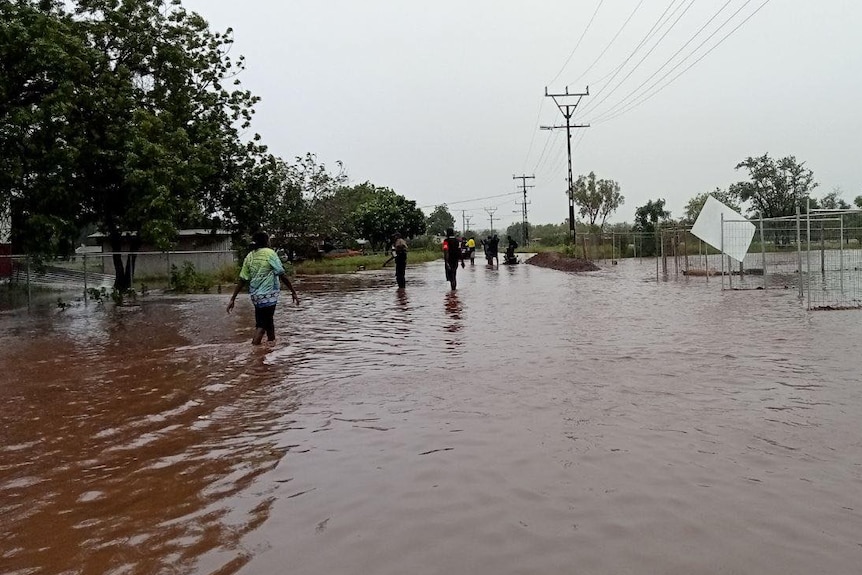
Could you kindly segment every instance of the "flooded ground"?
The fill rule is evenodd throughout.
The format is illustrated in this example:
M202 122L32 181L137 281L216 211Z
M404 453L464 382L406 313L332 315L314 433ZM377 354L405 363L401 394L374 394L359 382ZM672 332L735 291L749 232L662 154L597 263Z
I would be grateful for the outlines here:
M300 308L281 303L275 318L281 338L276 348L251 350L252 307L244 298L233 315L225 315L226 294L149 300L137 311L50 307L0 314L0 572L6 574L494 574L597 574L858 573L862 562L862 387L858 355L862 332L860 312L805 312L793 289L722 293L703 277L656 283L654 262L646 259L579 276L523 265L491 271L479 266L460 271L458 292L449 292L439 262L408 268L407 292L396 292L391 271L299 280Z

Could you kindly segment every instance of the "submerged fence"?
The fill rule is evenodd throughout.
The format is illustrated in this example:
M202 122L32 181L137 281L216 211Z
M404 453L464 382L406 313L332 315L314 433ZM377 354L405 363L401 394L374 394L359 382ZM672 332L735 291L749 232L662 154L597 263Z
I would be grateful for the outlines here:
M0 282L7 282L26 289L28 305L32 299L32 290L42 288L66 291L78 291L86 302L91 288L98 290L102 288L111 289L115 283L114 256L121 258L124 266L129 264L130 258L134 258L134 280L136 285L156 280L171 286L173 279L179 274L189 272L218 275L233 269L236 263L236 252L228 250L147 252L87 252L61 259L45 260L26 255L0 254Z
M787 217L745 221L755 225L754 237L742 262L725 255L723 245L717 250L706 245L687 229L662 230L661 235L661 269L664 276L698 276L713 280L724 290L740 290L793 289L809 310L862 308L862 210L812 210L808 213ZM722 221L722 241L733 242L743 220Z
M620 231L600 234L582 234L578 240L577 252L589 259L612 261L623 258L649 259L654 262L656 280L667 279L700 278L723 290L792 290L810 310L862 308L862 210L811 210L793 216L753 220L726 220L721 223L722 241L731 244L749 240L736 236L754 225L754 235L741 262L727 255L724 245L710 246L692 234L689 227L665 227L654 233Z

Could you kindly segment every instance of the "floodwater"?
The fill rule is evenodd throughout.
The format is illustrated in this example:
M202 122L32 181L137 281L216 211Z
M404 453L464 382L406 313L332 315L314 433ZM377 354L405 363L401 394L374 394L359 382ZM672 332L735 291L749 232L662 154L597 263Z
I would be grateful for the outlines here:
M698 278L656 282L654 262L623 261L597 273L576 275L527 266L461 269L458 292L449 292L440 262L408 267L408 289L398 293L391 270L298 280L300 307L282 302L275 317L281 338L275 348L251 349L252 308L244 298L230 317L224 311L227 295L146 299L140 309L52 308L0 313L0 574L573 574L857 574L862 566L862 389L859 355L862 328L860 311L807 313L793 289L721 293L717 282Z

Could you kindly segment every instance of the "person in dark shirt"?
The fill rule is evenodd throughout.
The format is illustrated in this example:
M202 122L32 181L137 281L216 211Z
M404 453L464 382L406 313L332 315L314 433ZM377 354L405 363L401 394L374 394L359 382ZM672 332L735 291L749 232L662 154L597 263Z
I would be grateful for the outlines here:
M515 260L515 251L518 247L518 243L510 236L507 236L508 242L508 246L506 252L506 258L509 263Z
M452 290L457 289L457 284L456 275L459 262L463 268L465 266L461 253L459 240L454 235L454 230L450 228L446 230L446 237L443 241L442 248L444 252L444 258L446 273L446 278L449 282Z
M498 267L499 265L498 251L499 247L499 240L498 235L494 234L490 241L489 256L489 260L494 260L494 261Z
M406 275L407 255L408 247L406 242L399 233L393 234L392 256L382 266L386 266L390 261L395 260L395 274L398 287L403 289L406 285Z

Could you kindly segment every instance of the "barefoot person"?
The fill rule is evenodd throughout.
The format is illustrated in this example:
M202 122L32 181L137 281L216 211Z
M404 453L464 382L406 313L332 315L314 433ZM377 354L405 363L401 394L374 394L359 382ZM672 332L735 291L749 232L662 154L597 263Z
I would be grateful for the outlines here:
M227 308L228 314L233 310L236 297L244 286L248 284L250 297L255 309L255 333L252 341L252 345L259 345L265 333L269 342L275 341L274 315L282 281L291 292L293 301L299 305L298 296L290 281L276 252L269 248L269 236L264 232L258 232L253 235L252 251L245 258L233 293Z

